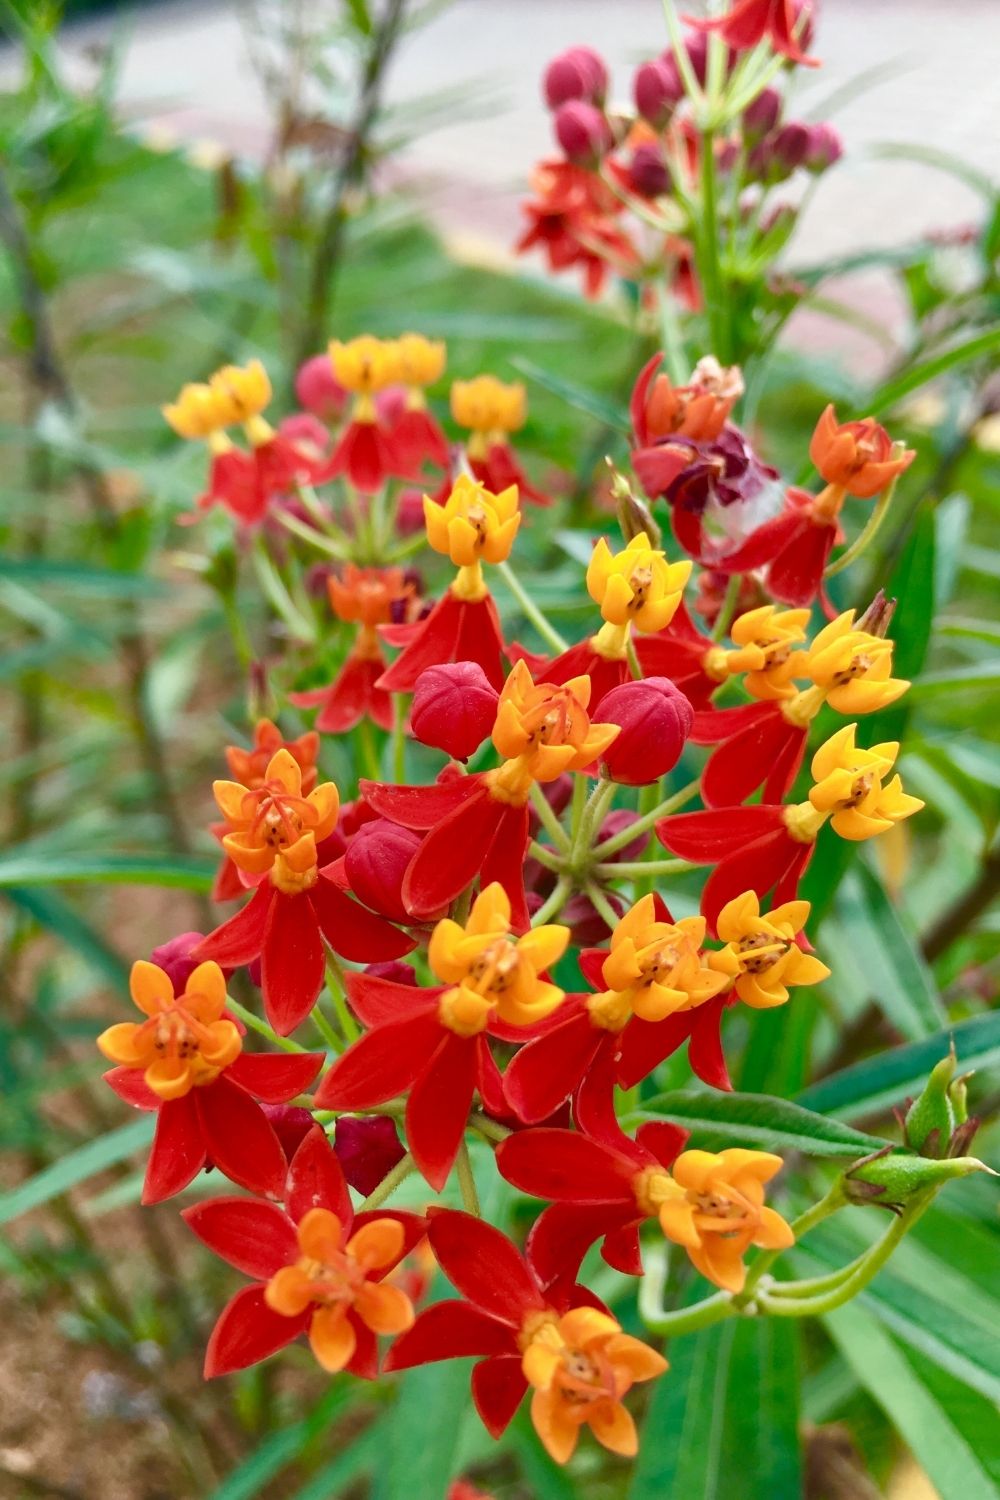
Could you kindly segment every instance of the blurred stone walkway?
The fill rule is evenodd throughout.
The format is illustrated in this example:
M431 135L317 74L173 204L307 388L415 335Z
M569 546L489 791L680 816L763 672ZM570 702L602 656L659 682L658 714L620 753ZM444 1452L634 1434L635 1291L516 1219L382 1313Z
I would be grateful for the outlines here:
M955 229L981 215L980 199L970 186L932 165L877 154L886 145L915 145L929 152L952 153L984 174L995 174L1000 140L1000 0L823 0L815 47L824 67L800 72L793 114L827 117L827 100L847 146L847 158L820 184L791 245L790 263L806 264L866 248L902 244L929 231ZM550 149L549 121L539 97L539 75L547 59L569 44L585 42L604 54L613 70L613 98L628 99L633 64L665 46L659 0L454 0L429 25L405 39L392 71L388 96L408 145L393 159L446 233L475 254L504 255L518 233L517 205L533 163ZM135 120L187 139L216 141L248 155L265 149L266 115L234 1L169 0L123 15L127 42L120 84L123 106ZM115 23L101 18L67 32L69 48L82 56L93 42L109 36ZM420 123L419 105L444 90L463 98L457 114L435 115L430 129ZM871 311L878 311L879 284L859 277L854 292ZM0 74L11 67L10 57L0 60ZM324 0L306 0L321 14Z

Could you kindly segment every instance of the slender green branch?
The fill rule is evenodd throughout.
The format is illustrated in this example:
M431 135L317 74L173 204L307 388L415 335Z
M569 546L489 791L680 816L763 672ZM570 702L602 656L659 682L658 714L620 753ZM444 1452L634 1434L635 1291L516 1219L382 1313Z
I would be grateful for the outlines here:
M559 655L568 649L567 643L549 622L543 613L530 597L510 567L509 563L505 561L497 565L497 570L516 600L525 616L531 623L541 638Z
M349 1045L360 1037L360 1030L348 1005L346 997L347 988L345 971L339 959L331 953L327 958L327 980L331 998L344 1041Z
M458 1177L464 1209L469 1213L477 1217L481 1217L481 1209L467 1144L464 1138L461 1143L456 1161Z
M309 1050L289 1037L283 1037L277 1034L270 1025L234 999L229 996L226 1003L226 1009L241 1020L249 1029L254 1031L282 1050L291 1053L302 1053Z
M612 862L602 862L593 866L593 874L607 881L617 877L639 879L645 876L658 876L678 874L687 872L696 867L687 862L679 860L668 860L635 861L618 863Z
M588 881L584 888L584 893L612 931L616 928L621 918L606 896L594 882Z
M539 784L533 782L530 791L532 804L543 826L557 848L566 853L570 847L570 841L568 836Z
M570 894L571 888L569 881L564 878L559 878L549 896L532 918L532 926L537 927L550 922L561 910Z
M381 1206L404 1180L414 1173L416 1169L412 1156L408 1153L398 1162L359 1207L358 1212L366 1212Z
M677 792L671 795L648 812L641 815L622 830L598 845L594 851L595 860L600 861L624 848L640 834L651 828L660 820L682 807L698 793L700 786L700 778L689 783Z

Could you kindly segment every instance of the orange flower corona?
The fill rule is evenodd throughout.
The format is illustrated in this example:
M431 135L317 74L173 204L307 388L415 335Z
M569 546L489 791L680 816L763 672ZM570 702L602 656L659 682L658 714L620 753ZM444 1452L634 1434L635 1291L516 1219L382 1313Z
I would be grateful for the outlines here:
M270 758L264 780L254 788L233 781L217 780L213 786L214 796L230 830L222 838L223 847L241 871L258 876L270 872L272 883L281 891L294 892L313 886L317 877L316 847L335 827L339 809L339 794L333 782L322 783L303 796L302 771L289 751L280 749Z
M225 1015L226 981L221 969L214 961L200 964L189 976L183 994L176 997L171 977L155 964L142 960L134 962L130 975L130 993L135 1004L148 1018L141 1023L123 1022L107 1028L96 1040L102 1054L117 1066L143 1070L145 1084L163 1101L181 1098L195 1088L212 1083L240 1053L243 1045L236 1024Z

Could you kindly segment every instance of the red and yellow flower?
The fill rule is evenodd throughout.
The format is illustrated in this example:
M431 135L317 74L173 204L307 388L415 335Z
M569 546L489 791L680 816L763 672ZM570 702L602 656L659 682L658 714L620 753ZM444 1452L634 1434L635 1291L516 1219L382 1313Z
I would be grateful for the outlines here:
M463 473L442 502L424 496L424 513L429 545L452 560L459 572L447 591L425 618L414 624L382 626L379 633L390 645L403 647L397 660L382 674L378 685L386 691L412 691L420 674L430 666L465 660L478 662L498 691L503 681L502 657L504 645L499 616L483 575L483 563L497 564L508 557L520 524L517 488L512 486L496 495Z
M635 1382L654 1378L667 1368L666 1361L654 1350L622 1332L619 1324L590 1295L566 1282L546 1287L531 1265L500 1231L465 1213L435 1208L428 1212L428 1236L439 1265L465 1300L437 1302L419 1314L413 1327L395 1342L386 1360L386 1369L399 1370L447 1358L481 1356L472 1373L472 1397L487 1430L496 1438L506 1429L528 1389L532 1388L531 1417L542 1442L556 1462L565 1463L574 1451L581 1428L588 1425L598 1441L613 1451L631 1456L638 1447L635 1427L621 1400Z
M649 1184L649 1199L666 1238L683 1247L697 1270L721 1289L737 1294L743 1290L746 1275L743 1257L750 1245L769 1250L788 1249L794 1242L794 1234L784 1219L764 1202L764 1187L784 1166L779 1156L740 1148L728 1148L717 1154L699 1150L684 1151L677 1159L670 1175Z
M319 751L319 735L314 731L308 731L292 740L285 739L279 727L267 718L256 721L250 748L232 745L225 747L224 754L231 777L251 789L259 788L266 778L268 764L280 748L286 750L300 766L302 792L307 795L316 784L317 774L316 762ZM212 899L219 902L236 899L244 894L246 888L241 879L239 870L228 854L224 854L213 885ZM221 840L228 830L228 823L212 824L212 832Z
M757 894L750 890L724 907L717 922L718 934L725 946L709 955L710 966L731 979L734 991L740 1000L756 1009L771 1008L788 1001L790 987L811 986L830 976L830 969L813 955L803 951L799 944L810 909L810 902L800 900L788 902L762 915Z
M447 918L437 923L429 943L428 960L441 985L422 989L366 975L350 975L348 993L351 1004L370 1030L335 1062L316 1095L320 1107L344 1110L371 1108L408 1091L406 1134L409 1148L422 1174L437 1191L444 1185L459 1148L476 1087L487 1110L503 1111L501 1081L486 1038L491 1030L514 1036L545 1018L563 1002L563 991L541 976L565 952L570 930L558 925L537 927L516 940L510 936L510 903L500 885L490 885L476 899L465 927Z
M255 1279L253 1284L237 1292L220 1315L206 1350L205 1373L207 1379L242 1369L266 1358L305 1333L318 1363L331 1374L345 1369L363 1378L374 1378L378 1365L377 1336L399 1334L414 1324L414 1312L408 1295L385 1279L424 1236L426 1222L417 1215L392 1210L355 1214L341 1168L320 1127L313 1127L301 1142L288 1169L284 1207L234 1196L212 1199L182 1211L185 1220L201 1241L229 1264Z
M366 717L387 731L393 727L393 696L378 684L387 666L376 627L386 625L408 610L414 595L414 584L400 568L363 568L347 563L340 576L330 574L327 583L331 608L340 620L358 625L357 635L335 679L326 687L288 694L291 702L300 707L321 707L315 722L318 731L334 734L345 733Z
M446 437L436 420L428 409L425 390L443 377L446 363L446 350L443 342L430 340L419 334L409 333L395 340L398 376L406 391L404 407L391 431L397 469L409 478L417 478L427 462L446 470L449 463L449 450Z
M334 377L338 385L355 396L350 417L322 474L324 480L343 474L356 489L364 494L373 494L397 469L397 453L391 430L382 420L375 399L377 394L398 381L401 373L397 343L365 334L346 342L332 341L329 346L329 356Z
M253 788L229 781L215 782L214 791L228 831L222 837L223 848L256 890L249 904L200 943L195 956L235 967L261 959L261 981L267 1020L283 1036L300 1024L314 1004L322 986L325 966L323 939L342 957L363 962L395 958L412 949L415 940L351 900L318 864L317 847L334 830L340 799L334 783L321 783L303 796L301 769L290 753L280 749L269 762L264 782Z
M466 457L474 478L492 491L498 492L515 485L522 500L547 507L551 498L530 483L511 444L512 435L523 427L527 417L526 395L522 384L501 382L491 375L484 374L467 381L454 381L451 390L451 411L456 424L469 430L470 435L466 444Z
M286 1164L281 1145L258 1101L283 1104L309 1087L319 1071L323 1054L264 1055L243 1053L241 1029L226 1011L226 979L216 962L202 962L188 975L182 993L176 994L169 973L152 963L137 960L130 973L130 994L145 1020L114 1024L99 1036L97 1046L114 1067L104 1078L120 1097L135 1108L158 1112L156 1132L146 1172L143 1203L159 1202L181 1191L209 1163L244 1188L274 1197L281 1196Z

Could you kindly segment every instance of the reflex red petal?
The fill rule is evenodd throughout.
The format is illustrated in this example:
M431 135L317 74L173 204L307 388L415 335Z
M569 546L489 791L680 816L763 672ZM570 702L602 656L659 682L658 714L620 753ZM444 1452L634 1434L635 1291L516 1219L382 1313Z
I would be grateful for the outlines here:
M182 1210L182 1218L205 1245L234 1268L257 1280L266 1281L282 1267L295 1261L298 1255L298 1245L294 1226L284 1211L274 1203L235 1196L208 1200Z
M282 1197L287 1169L286 1160L278 1138L259 1104L246 1092L222 1075L211 1084L195 1091L206 1152L218 1169L234 1182L254 1192L274 1198Z
M139 1069L123 1067L116 1067L102 1074L103 1079L122 1100L133 1108L149 1112L159 1109L162 1102L145 1082L143 1071Z
M576 1132L546 1127L516 1132L500 1143L496 1153L497 1166L502 1176L522 1191L540 1198L584 1204L633 1201L632 1179L636 1166L608 1146Z
M161 1103L153 1142L147 1165L142 1200L144 1206L160 1202L178 1193L189 1184L205 1164L206 1151L198 1112L191 1092L184 1097Z
M543 1306L544 1299L523 1258L511 1241L499 1230L466 1213L444 1209L431 1209L428 1213L428 1236L435 1255L443 1271L458 1291L478 1308L519 1328L526 1314Z
M510 1423L528 1388L521 1366L519 1355L501 1355L486 1359L474 1367L471 1378L471 1386L474 1403L486 1429L494 1439L499 1438Z
M374 975L350 971L347 975L347 996L352 1009L367 1027L374 1027L404 1019L435 1009L442 987L424 988L409 984L403 984Z
M264 1286L252 1285L237 1292L224 1309L214 1327L207 1346L204 1369L205 1379L212 1378L246 1368L285 1347L307 1329L311 1316L311 1309L296 1317L286 1317L272 1311L264 1300Z
M323 1079L314 1097L317 1107L344 1110L368 1108L386 1101L407 1090L440 1044L441 1028L435 1011L429 1011L372 1030L352 1045L337 1061Z
M476 1081L477 1038L465 1038L446 1031L442 1042L427 1068L414 1082L407 1104L405 1122L407 1143L419 1170L435 1192L442 1189L450 1172L462 1140Z
M320 878L307 895L326 940L336 953L352 962L375 962L396 959L411 951L417 944L408 934L354 901L320 872Z
M469 886L482 868L487 851L509 806L494 799L482 786L479 795L468 799L429 831L407 869L402 884L402 898L405 905L416 917L432 917Z
M296 1151L288 1170L286 1192L287 1213L297 1224L312 1208L323 1207L337 1215L347 1236L352 1228L353 1208L347 1183L341 1165L322 1128L316 1124L304 1137Z
M269 881L265 881L255 892L250 901L238 912L205 938L193 951L191 956L198 962L212 960L225 968L235 968L251 963L261 952L272 901L277 893Z
M448 1300L431 1305L419 1314L413 1326L396 1340L388 1352L384 1365L385 1371L402 1370L445 1359L511 1353L517 1350L515 1333L510 1326L464 1301Z
M656 835L667 849L679 857L694 863L714 863L765 835L783 827L783 809L779 807L753 806L709 810L667 817L656 825Z
M605 1033L592 1025L587 1010L581 1010L557 1028L523 1046L508 1065L504 1078L504 1089L508 1102L522 1121L531 1124L546 1119L576 1090Z
M433 827L468 798L479 793L482 788L482 776L460 776L428 786L392 786L361 779L360 792L366 803L378 814L404 827L425 831Z
M256 1098L268 1103L285 1103L309 1089L325 1059L323 1053L293 1053L271 1054L242 1052L226 1070L226 1077Z

